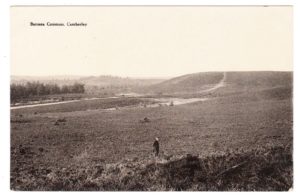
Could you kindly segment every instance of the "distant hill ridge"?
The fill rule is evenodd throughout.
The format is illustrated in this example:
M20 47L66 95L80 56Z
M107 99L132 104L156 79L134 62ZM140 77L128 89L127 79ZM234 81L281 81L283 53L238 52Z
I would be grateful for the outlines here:
M156 93L167 93L190 92L195 92L211 88L219 83L223 80L225 85L238 86L240 88L267 87L288 86L292 86L293 76L293 72L286 72L264 71L253 71L249 72L206 72L190 74L185 75L173 78L162 82L157 84L152 85L145 89L145 91L150 91Z
M39 81L45 83L54 83L59 85L63 85L75 83L75 82L82 83L88 86L97 86L101 87L106 86L136 86L151 85L162 81L165 79L157 78L138 78L122 77L106 75L101 75L99 76L11 76L11 83L23 83L35 81Z

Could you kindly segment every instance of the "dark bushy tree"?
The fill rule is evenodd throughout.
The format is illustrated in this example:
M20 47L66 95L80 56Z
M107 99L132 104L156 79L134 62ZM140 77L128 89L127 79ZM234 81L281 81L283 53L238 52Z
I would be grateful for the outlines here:
M56 84L45 84L38 82L28 82L25 84L12 84L10 85L11 95L11 102L13 102L20 99L29 98L33 96L50 95L58 94L79 93L84 93L85 91L84 84L76 83L72 85L64 85L60 87Z

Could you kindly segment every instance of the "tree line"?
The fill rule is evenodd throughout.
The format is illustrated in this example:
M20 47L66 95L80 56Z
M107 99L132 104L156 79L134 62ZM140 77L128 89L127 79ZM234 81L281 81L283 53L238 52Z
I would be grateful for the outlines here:
M10 87L11 97L11 101L14 101L20 99L29 98L34 96L49 95L59 94L80 93L84 93L85 91L84 84L76 83L72 85L65 85L59 86L56 84L46 84L38 82L28 82L24 84L11 84Z

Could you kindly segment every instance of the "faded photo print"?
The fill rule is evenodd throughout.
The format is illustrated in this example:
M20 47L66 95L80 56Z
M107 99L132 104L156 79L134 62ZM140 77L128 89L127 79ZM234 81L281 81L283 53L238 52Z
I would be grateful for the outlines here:
M14 191L289 191L293 189L293 6L287 6L22 6L11 6L11 25L10 135L10 188Z

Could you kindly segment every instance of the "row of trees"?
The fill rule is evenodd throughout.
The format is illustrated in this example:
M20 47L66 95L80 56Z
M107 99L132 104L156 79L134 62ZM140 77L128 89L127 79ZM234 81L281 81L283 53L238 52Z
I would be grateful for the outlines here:
M85 92L84 85L85 84L75 83L72 85L67 85L59 86L56 84L46 84L38 82L28 82L24 84L11 84L10 88L11 92L11 101L14 101L20 99L29 98L34 96L49 95L59 94L78 93L83 93Z

